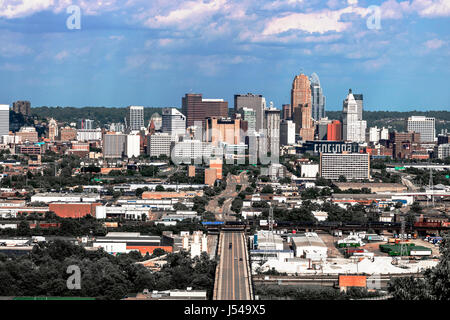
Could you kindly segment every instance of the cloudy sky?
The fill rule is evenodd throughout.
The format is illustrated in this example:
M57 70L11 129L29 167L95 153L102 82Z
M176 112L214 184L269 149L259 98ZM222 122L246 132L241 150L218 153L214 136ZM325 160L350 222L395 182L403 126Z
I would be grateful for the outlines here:
M309 0L105 0L0 0L0 103L8 104L20 99L30 100L33 106L109 106L124 107L128 105L162 106L180 106L182 96L188 92L203 93L205 98L225 98L232 108L234 94L251 92L262 94L277 107L290 102L290 86L295 75L301 72L309 75L314 72L319 75L329 110L340 109L349 88L364 94L366 110L450 109L450 45L450 0L331 0L327 1ZM81 29L69 29L66 25L76 21L67 10L73 4L81 9ZM376 29L376 11L374 5L379 6L380 24Z

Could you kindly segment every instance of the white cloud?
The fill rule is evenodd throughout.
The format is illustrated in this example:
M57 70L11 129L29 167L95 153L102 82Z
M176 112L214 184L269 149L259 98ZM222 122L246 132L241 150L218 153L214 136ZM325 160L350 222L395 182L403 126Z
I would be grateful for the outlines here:
M433 50L441 48L445 43L445 42L439 39L433 39L426 41L424 44L427 48Z
M422 17L430 18L445 17L450 16L450 0L422 0L404 1L388 0L381 4L382 19L400 19L409 14L416 13Z
M60 52L55 55L55 59L58 61L62 61L68 58L69 56L69 52L66 50L64 50Z
M109 38L110 40L121 41L125 38L124 36L120 35L111 35Z
M65 12L70 5L79 5L82 11L82 14L91 15L97 15L101 13L117 10L133 5L133 1L129 0L125 3L120 0L40 0L0 0L0 16L8 19L12 19L26 17L42 11L46 11L50 10L56 13Z
M202 0L197 0L195 1L191 1L183 2L183 4L165 14L156 15L156 16L148 18L143 24L149 27L154 28L176 27L180 29L184 29L189 28L210 19L212 15L219 12L225 8L227 1L225 0L212 0L209 2L205 2Z
M324 33L332 31L339 32L345 31L351 26L351 22L345 22L341 21L342 15L352 13L362 16L366 16L369 10L362 8L356 8L348 7L340 10L332 10L326 9L321 11L308 13L291 13L279 18L273 18L266 26L262 34L265 35L270 35L279 34L291 30L299 30L311 33Z
M27 16L39 11L47 10L55 4L55 0L0 0L0 17L4 17L9 19L14 18L18 18Z

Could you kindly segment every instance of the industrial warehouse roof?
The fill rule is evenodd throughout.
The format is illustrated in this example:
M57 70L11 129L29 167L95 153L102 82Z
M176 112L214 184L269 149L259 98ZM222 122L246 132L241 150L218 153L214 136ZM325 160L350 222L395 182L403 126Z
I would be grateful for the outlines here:
M326 248L326 245L318 235L314 233L305 233L305 234L294 236L293 235L292 240L295 246L300 247L307 247L309 246L322 247Z

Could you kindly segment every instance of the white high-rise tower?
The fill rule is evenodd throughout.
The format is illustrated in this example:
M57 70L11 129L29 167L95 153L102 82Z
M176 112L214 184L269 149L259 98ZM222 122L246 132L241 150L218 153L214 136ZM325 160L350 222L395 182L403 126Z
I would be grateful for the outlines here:
M362 120L362 103L360 106L355 99L350 88L347 98L343 101L343 140L354 142L365 142L366 138L366 132L367 122Z

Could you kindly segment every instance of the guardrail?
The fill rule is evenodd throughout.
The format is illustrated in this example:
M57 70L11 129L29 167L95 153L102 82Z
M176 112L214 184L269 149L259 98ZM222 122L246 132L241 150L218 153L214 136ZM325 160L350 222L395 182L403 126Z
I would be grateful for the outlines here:
M216 267L215 278L214 289L213 296L213 300L217 300L219 287L219 283L220 263L221 252L222 246L221 247L222 238L222 233L219 233L218 241L217 244L218 248L217 249L217 253L216 257L220 258L219 259L219 260Z
M242 233L243 240L245 252L246 260L247 273L248 275L247 280L249 288L250 298L250 300L254 300L253 286L252 283L252 276L251 269L247 244L245 233Z

